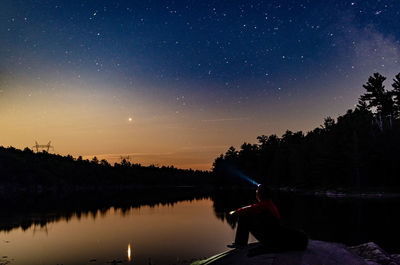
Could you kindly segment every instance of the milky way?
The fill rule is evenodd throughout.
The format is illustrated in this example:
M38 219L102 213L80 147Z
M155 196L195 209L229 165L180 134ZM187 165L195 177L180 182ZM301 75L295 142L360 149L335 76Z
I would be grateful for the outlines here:
M33 1L3 0L0 6L0 105L1 145L22 148L32 145L35 140L45 142L51 139L57 153L89 156L98 155L117 160L120 154L131 154L135 163L176 164L181 167L210 168L213 159L231 145L238 146L244 141L255 142L258 135L275 133L279 135L287 129L308 131L319 125L326 116L336 117L355 105L363 90L362 85L373 72L379 72L388 77L388 82L399 72L400 2L396 1L58 1Z

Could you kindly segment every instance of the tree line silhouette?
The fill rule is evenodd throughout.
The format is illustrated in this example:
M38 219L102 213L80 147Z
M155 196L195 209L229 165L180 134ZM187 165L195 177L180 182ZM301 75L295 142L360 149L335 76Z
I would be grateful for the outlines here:
M264 135L257 137L258 144L243 143L239 150L232 147L215 159L212 172L204 171L178 169L172 166L157 167L153 165L147 167L124 160L113 165L104 159L100 161L95 157L90 161L81 157L75 158L70 155L64 156L44 152L35 153L30 149L19 150L12 147L0 147L0 197L5 194L32 193L48 192L67 193L78 190L128 190L134 188L154 186L194 186L201 187L242 185L243 181L238 179L233 172L239 171L252 177L257 181L279 187L285 186L311 188L394 188L400 188L398 155L400 151L400 73L393 78L392 90L386 90L383 84L386 78L378 73L374 73L363 86L366 91L359 99L358 106L335 119L328 116L320 127L306 133L286 131L280 138L274 134L268 136Z
M129 190L133 188L161 186L165 187L186 186L194 186L211 185L213 180L211 173L206 171L178 169L172 166L167 166L157 167L153 165L149 166L143 166L139 164L132 164L128 161L124 160L120 163L115 163L113 166L105 160L100 161L95 157L90 161L81 157L75 158L70 155L64 156L49 153L45 151L37 153L28 148L21 150L11 147L6 148L0 146L0 200L3 193L9 197L22 192L28 193L56 192L59 194L83 190Z
M324 119L323 125L305 134L301 131L293 132L288 130L280 137L274 134L268 136L262 135L257 137L258 144L243 143L238 151L233 146L214 160L213 171L219 185L242 185L244 181L235 176L234 172L239 171L252 177L258 182L280 187L319 188L370 189L400 189L400 179L398 174L400 170L399 156L400 152L400 73L393 78L392 90L386 90L383 84L387 78L378 73L374 73L363 86L366 91L359 99L358 104L355 109L350 109L343 115L339 116L336 120L330 117Z
M6 148L0 146L0 207L2 211L0 215L0 231L13 229L19 227L26 230L33 225L44 226L49 223L89 213L95 215L99 209L102 213L111 207L119 208L124 211L145 205L172 204L179 201L206 198L211 193L214 179L210 172L204 171L179 169L172 166L143 166L139 164L133 164L124 159L119 163L112 165L106 160L98 160L96 156L89 160L81 157L75 158L70 155L65 156L49 153L45 151L36 153L28 148L21 150L11 147ZM48 213L52 213L49 217Z

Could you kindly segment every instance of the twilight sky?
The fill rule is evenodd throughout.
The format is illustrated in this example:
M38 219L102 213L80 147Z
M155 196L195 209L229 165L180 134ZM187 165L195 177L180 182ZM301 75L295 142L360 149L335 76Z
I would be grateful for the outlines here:
M0 146L31 147L35 141L44 144L51 140L57 154L105 158L112 162L118 161L121 155L130 155L134 163L165 165L174 165L181 168L210 169L214 159L232 145L238 147L245 141L255 143L258 135L281 134L287 129L309 131L323 123L323 118L329 116L335 118L356 104L368 76L377 71L389 78L385 86L390 87L392 78L400 71L400 1L194 1L126 1L94 0L90 1L66 0L0 0Z

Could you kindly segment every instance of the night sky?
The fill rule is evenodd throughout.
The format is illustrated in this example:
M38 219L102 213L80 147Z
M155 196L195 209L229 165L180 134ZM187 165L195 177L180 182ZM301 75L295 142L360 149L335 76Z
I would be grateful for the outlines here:
M400 24L400 1L160 1L78 1L0 0L0 146L31 147L37 141L42 144L52 141L57 154L105 158L112 162L118 161L121 155L130 155L132 163L171 165L183 168L210 169L214 159L232 145L238 148L243 141L255 143L258 135L275 133L279 136L287 129L306 132L320 125L327 116L335 118L356 104L369 75L377 71L389 78L385 86L390 87L392 78L399 72Z

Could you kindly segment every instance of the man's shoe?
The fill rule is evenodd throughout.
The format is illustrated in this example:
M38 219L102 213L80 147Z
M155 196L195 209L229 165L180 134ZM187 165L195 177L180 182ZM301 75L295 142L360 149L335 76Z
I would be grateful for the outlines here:
M247 244L239 244L234 242L234 243L227 245L228 248L232 248L236 249L243 248L247 246Z

